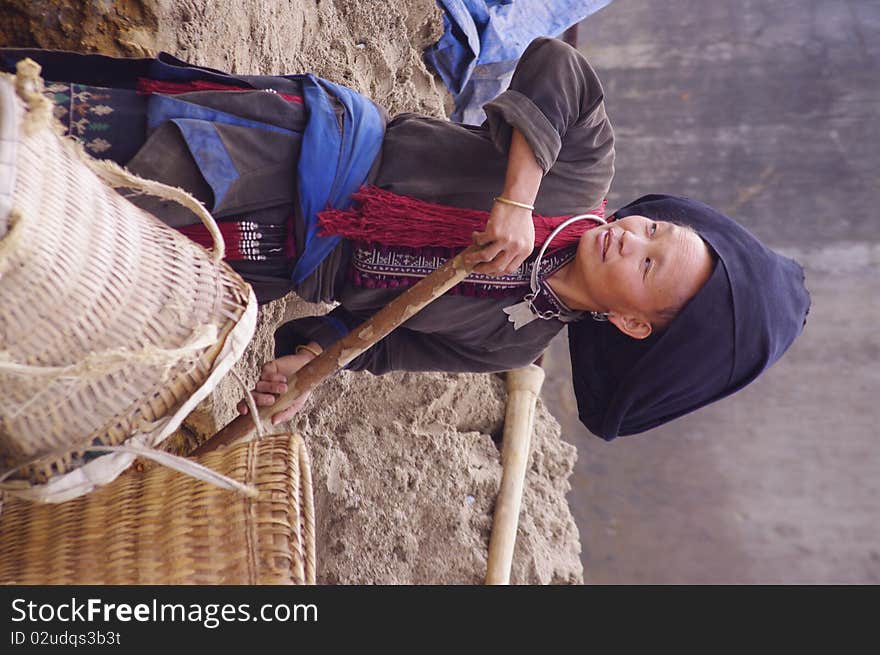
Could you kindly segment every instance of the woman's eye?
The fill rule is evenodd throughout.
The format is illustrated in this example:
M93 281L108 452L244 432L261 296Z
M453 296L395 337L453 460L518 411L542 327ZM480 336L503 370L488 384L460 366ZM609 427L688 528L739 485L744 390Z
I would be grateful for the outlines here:
M649 229L651 234L649 235L654 236L657 230L657 223L652 223Z

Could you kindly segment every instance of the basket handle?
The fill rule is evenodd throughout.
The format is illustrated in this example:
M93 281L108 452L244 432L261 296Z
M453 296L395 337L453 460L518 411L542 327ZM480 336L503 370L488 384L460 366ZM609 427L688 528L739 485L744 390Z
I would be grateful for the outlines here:
M211 256L213 263L219 263L225 255L225 242L216 221L213 217L198 200L182 189L151 180L145 179L135 175L110 160L95 160L86 154L83 158L92 171L107 184L113 187L122 187L131 188L164 199L174 201L193 212L201 221L208 231L214 242Z
M67 144L75 144L75 151L81 160L103 181L114 188L122 187L131 188L164 199L176 202L193 212L202 222L213 239L212 261L217 264L225 256L225 243L216 221L199 201L182 189L136 176L111 160L97 160L87 154L79 143L71 139L64 139ZM50 100L43 95L43 81L40 76L41 66L28 57L16 63L16 89L20 97L27 103L30 115L26 119L26 129L31 129L38 125L50 124L53 119Z

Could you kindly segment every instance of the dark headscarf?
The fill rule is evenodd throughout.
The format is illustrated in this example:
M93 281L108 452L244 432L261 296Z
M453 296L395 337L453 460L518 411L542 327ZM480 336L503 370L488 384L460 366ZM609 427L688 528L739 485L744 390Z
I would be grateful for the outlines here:
M781 356L803 329L810 304L802 267L795 262L772 251L738 223L705 204L690 199L661 195L643 196L614 213L615 218L638 215L693 227L718 257L710 278L663 332L639 341L626 336L610 324L586 319L568 326L573 383L581 421L595 434L607 440L648 430L724 397L746 386Z

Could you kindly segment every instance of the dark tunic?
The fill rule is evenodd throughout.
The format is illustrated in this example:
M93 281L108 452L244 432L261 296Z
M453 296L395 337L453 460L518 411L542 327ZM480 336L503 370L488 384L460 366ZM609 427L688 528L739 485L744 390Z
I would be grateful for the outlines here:
M599 206L608 191L613 174L613 131L605 113L603 93L598 77L580 53L561 41L543 38L533 42L521 58L509 88L485 107L488 119L479 128L411 114L398 115L388 125L375 184L394 192L457 207L488 209L504 185L512 127L525 136L545 174L535 204L537 213L552 215L586 213ZM521 300L517 297L487 298L447 295L436 300L348 366L352 369L382 373L393 370L482 372L508 370L533 362L564 325L560 320L536 320L515 332L502 309ZM342 303L326 317L300 319L282 326L276 335L276 355L287 354L297 345L313 339L326 348L343 334L343 325L352 328L375 313L402 291L398 289L365 289L348 282L334 296Z
M486 106L487 120L482 126L467 126L413 114L401 114L388 123L380 155L366 182L397 193L451 206L489 210L496 195L503 189L512 127L523 133L545 173L535 204L537 213L552 215L586 213L600 205L608 190L613 175L614 141L598 77L581 54L561 41L543 38L533 42L521 58L508 90ZM286 77L242 76L235 78L202 69L202 75L221 82L240 80L261 92L200 91L181 94L175 98L196 107L218 112L215 127L239 175L218 203L214 199L215 191L202 175L178 124L169 122L149 126L146 141L126 164L136 174L186 188L205 203L219 221L251 220L262 226L290 225L295 243L303 243L304 223L298 204L294 170L307 113L303 105L285 101L277 93L298 94L297 82ZM501 371L533 362L564 324L558 320L536 320L516 332L501 309L522 300L514 296L495 298L448 295L438 299L349 365L350 369L383 373L391 370L438 371ZM346 277L352 245L344 240L307 279L295 286L289 279L295 259L230 262L256 289L263 302L293 290L306 300L340 301L330 315L289 321L276 332L276 355L288 354L298 345L313 340L326 347L388 303L403 289L370 289L354 286ZM145 59L126 66L119 60L101 58L98 66L83 65L83 59L56 54L43 55L44 76L50 80L67 80L100 87L133 88L133 66L138 76L148 74ZM174 204L139 200L164 221L178 227L194 220ZM188 65L166 56L172 66Z

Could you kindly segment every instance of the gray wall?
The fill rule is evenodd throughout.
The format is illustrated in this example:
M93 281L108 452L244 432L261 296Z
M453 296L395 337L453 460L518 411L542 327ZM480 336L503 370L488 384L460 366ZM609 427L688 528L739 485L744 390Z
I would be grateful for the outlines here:
M605 444L578 424L568 377L565 335L554 341L545 363L550 375L544 396L563 425L564 438L578 445L580 456L570 498L581 532L586 580L604 583L880 583L880 453L876 425L880 416L880 377L876 369L880 345L880 230L878 179L880 149L880 1L617 0L580 25L580 45L604 82L607 107L618 137L618 167L609 200L609 210L645 193L672 193L700 198L737 218L771 246L801 260L814 303L805 332L781 362L745 391L655 431Z

